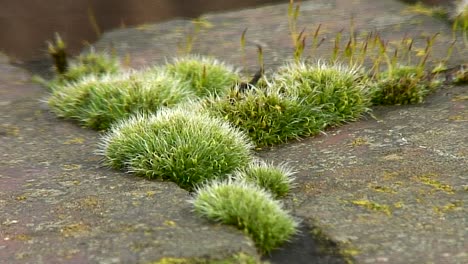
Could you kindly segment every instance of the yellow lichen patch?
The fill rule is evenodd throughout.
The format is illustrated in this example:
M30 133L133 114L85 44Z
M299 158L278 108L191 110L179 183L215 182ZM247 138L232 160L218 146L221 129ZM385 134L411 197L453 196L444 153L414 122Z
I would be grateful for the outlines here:
M79 203L81 207L94 208L98 207L99 203L99 201L97 197L93 196L89 196L79 201Z
M164 258L163 258L157 262L153 263L156 264L182 264L193 263L193 260L188 259L184 258L176 258L166 257Z
M452 115L454 116L450 116L449 115L448 120L453 121L457 121L459 122L464 121L468 121L468 119L461 115Z
M154 191L147 191L146 194L147 197L152 197L157 193Z
M164 225L171 227L174 227L178 225L173 221L169 220L165 220L167 221L164 221Z
M449 194L454 194L454 190L453 187L447 184L445 184L437 180L433 179L434 178L438 176L434 174L427 174L425 175L421 175L416 177L416 179L422 183L427 185L430 186L436 190L444 191L445 192Z
M83 144L85 140L85 139L80 137L77 137L70 139L64 142L63 144L69 145L70 144Z
M343 255L350 256L355 256L361 253L361 251L357 249L352 248L349 248L341 250L341 252Z
M383 174L383 179L386 180L391 180L400 175L399 174L398 172L391 172L385 171Z
M309 182L302 184L301 187L302 191L307 194L313 192L316 188L314 184Z
M20 129L16 126L7 124L1 124L0 127L0 136L4 135L5 136L12 136L17 137L19 134Z
M18 195L15 199L18 201L23 201L27 199L27 196L21 195L19 197Z
M456 95L458 96L454 96L452 99L452 101L456 102L457 101L463 101L468 100L468 95Z
M63 227L60 231L64 237L73 237L78 236L82 234L86 233L90 231L90 227L87 225L82 223L79 223L75 224L71 224Z
M434 212L438 214L442 214L456 210L462 207L463 203L462 201L456 200L458 201L454 201L450 202L443 206L437 206L433 207Z
M192 258L183 258L165 257L156 262L151 263L154 264L250 264L263 263L255 257L248 255L244 253L239 253L225 259L214 259Z
M16 235L13 239L21 241L27 241L32 240L32 237L29 236L24 234L18 234L20 235Z
M389 193L393 194L398 193L394 189L389 187L377 185L373 185L371 184L370 183L369 188L373 190L373 191L385 193Z
M364 146L362 145L367 145L369 144L367 139L366 138L358 137L352 141L351 144L353 147Z
M396 181L392 184L399 186L402 186L404 183L401 181Z
M388 215L391 215L391 211L389 206L387 205L383 205L367 200L355 200L350 202L354 205L355 205L366 208L367 209L373 211L377 211L382 212Z
M76 170L81 168L81 165L77 164L64 164L63 166L62 164L62 169L66 171Z

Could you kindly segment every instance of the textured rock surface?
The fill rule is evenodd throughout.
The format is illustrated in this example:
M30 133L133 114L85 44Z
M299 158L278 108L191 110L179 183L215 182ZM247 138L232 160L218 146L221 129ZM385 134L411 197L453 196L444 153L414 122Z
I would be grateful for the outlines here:
M256 256L254 244L234 228L212 224L195 216L187 202L189 194L171 183L145 180L100 167L98 157L93 154L99 134L54 117L40 101L47 94L45 90L29 82L30 74L7 64L7 59L0 58L0 260L10 263L145 263L166 257L221 259L240 252ZM358 263L467 263L467 232L468 86L445 87L429 97L425 103L414 106L376 107L372 117L328 131L323 135L261 151L259 156L278 162L287 161L298 170L298 186L286 201L289 208L306 223L321 230L322 235L338 243L342 252ZM324 1L303 1L298 27L313 32L320 22L327 39L313 57L329 57L335 33L343 28L347 31L352 15L357 34L377 29L389 41L400 41L405 34L416 39L416 47L423 47L426 36L440 33L431 62L444 57L452 39L450 26L443 21L409 12L406 5L396 1L348 0ZM287 23L287 4L228 13L207 15L194 42L194 52L211 55L252 70L257 67L256 43L264 47L266 68L273 69L292 57L292 46ZM97 44L99 49L112 48L131 68L160 63L174 55L183 53L187 33L194 29L191 21L176 20L160 24L117 30L105 34ZM466 63L467 48L458 43L450 65ZM239 37L246 27L248 44L245 58L240 51ZM291 263L310 263L292 248L290 255ZM332 260L321 258L323 264Z

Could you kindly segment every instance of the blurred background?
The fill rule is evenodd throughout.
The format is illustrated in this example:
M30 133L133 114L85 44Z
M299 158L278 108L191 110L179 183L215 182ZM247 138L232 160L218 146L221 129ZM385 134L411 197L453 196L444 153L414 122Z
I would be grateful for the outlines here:
M68 51L72 54L77 54L86 44L95 41L103 32L114 28L134 26L140 24L164 21L179 17L184 18L195 18L206 12L225 11L257 6L277 2L289 2L289 0L156 0L140 0L136 1L122 0L25 0L18 1L7 0L0 0L0 52L6 53L13 61L23 61L36 60L48 55L46 41L54 39L54 33L58 32L67 45Z

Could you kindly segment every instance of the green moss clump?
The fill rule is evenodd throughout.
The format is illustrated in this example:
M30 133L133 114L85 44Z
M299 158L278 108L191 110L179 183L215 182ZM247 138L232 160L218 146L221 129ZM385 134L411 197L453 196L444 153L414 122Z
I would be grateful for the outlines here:
M320 108L304 105L302 99L296 97L284 95L276 90L268 89L258 89L254 88L244 93L239 93L239 91L233 90L230 96L219 98L210 98L204 102L205 109L215 116L225 119L246 132L258 147L282 143L288 140L316 134L326 127L327 123L323 113Z
M372 90L372 103L375 105L396 105L415 104L423 102L425 96L435 89L438 83L427 79L424 75L424 71L418 67L401 66L381 74L376 80Z
M236 173L236 179L240 180L244 180L248 182L254 183L268 191L276 198L282 197L288 194L292 187L293 173L290 169L283 164L279 166L275 166L271 164L266 163L262 161L257 161L242 169Z
M114 74L120 72L121 70L119 61L115 58L105 53L97 53L92 51L88 53L78 56L71 64L69 69L61 76L64 80L68 82L73 81L77 81L82 78L88 75L94 75L100 76L108 74Z
M124 120L112 127L108 133L102 137L99 153L104 156L106 164L114 168L123 169L141 176L152 178L160 177L164 179L168 179L176 183L182 188L191 190L199 183L217 178L223 178L234 170L249 164L251 160L251 144L245 135L225 122L202 113L193 108L189 109L179 107L172 109L162 109L155 114L147 115L136 115Z
M197 94L198 96L203 97L210 95L224 95L238 82L239 78L236 70L231 66L212 58L192 55L186 57L176 58L173 62L166 65L167 71L177 77L189 83L189 88Z
M55 88L48 99L48 103L51 108L58 116L79 121L84 126L99 130L107 130L113 122L127 117L137 112L150 113L155 111L162 107L172 106L195 97L195 95L190 91L177 79L163 71L156 68L142 73L136 72L117 75L110 75L99 77L93 75L79 81L70 83L64 86Z
M116 58L104 53L99 53L92 50L89 53L83 54L75 58L63 72L58 73L56 77L52 81L39 80L39 82L51 90L65 86L70 83L77 82L89 76L100 76L116 74L122 72L120 64Z
M214 181L197 189L196 196L193 201L195 212L204 217L227 224L233 225L249 234L252 238L257 246L261 251L266 253L276 248L291 238L297 231L298 224L287 212L283 210L280 203L272 198L269 193L255 185L242 181Z
M302 62L286 64L279 69L273 80L273 86L281 92L289 96L294 96L303 100L301 103L307 107L319 107L324 115L326 115L328 124L338 124L342 122L355 120L360 117L369 110L370 103L368 97L367 81L361 73L359 68L351 68L338 64L328 64L320 62L316 64L310 64Z

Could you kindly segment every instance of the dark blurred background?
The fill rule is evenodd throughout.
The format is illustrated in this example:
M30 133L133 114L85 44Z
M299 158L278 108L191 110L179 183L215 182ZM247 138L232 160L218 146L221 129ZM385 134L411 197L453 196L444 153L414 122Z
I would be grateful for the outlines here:
M204 13L218 11L224 11L256 6L276 2L289 2L289 0L149 0L132 1L128 0L0 0L0 52L4 52L13 60L25 61L38 59L46 55L46 41L54 39L54 33L58 32L67 44L68 50L73 54L78 53L86 43L91 43L97 39L100 33L113 28L133 26L139 24L163 21L178 17L193 18L197 17Z

